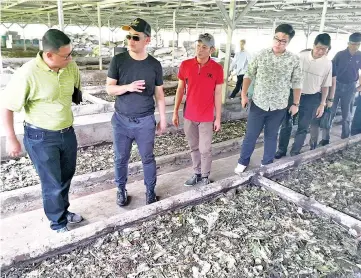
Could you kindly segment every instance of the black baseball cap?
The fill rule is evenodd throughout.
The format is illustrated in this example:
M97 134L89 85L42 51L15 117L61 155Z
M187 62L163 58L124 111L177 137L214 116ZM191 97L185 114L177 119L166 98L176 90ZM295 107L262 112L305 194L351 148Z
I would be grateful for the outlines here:
M122 30L129 31L131 28L138 32L143 32L145 35L150 36L151 36L151 26L144 20L140 18L137 18L133 20L131 24L123 26L122 29Z

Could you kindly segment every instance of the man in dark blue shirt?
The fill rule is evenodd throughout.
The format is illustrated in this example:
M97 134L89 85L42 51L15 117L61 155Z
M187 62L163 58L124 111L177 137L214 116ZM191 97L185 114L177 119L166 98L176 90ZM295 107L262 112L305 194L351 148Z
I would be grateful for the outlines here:
M156 185L156 164L153 151L156 128L156 123L154 114L155 110L155 104L153 97L157 100L160 122L157 127L160 133L166 129L165 105L165 101L163 89L163 77L162 68L160 62L146 52L146 48L150 41L151 33L151 27L144 19L137 18L129 25L121 27L123 30L130 31L127 36L129 52L122 53L113 57L109 68L107 80L107 94L116 96L115 107L115 112L111 121L113 128L115 160L115 181L118 187L117 202L118 206L124 206L128 204L128 198L126 189L126 185L128 174L128 163L130 156L133 140L137 143L139 152L142 160L144 176L144 183L146 187L146 203L149 204L156 201L156 197L154 189Z
M361 91L361 86L356 88L357 81L359 80L359 72L361 69L361 52L359 51L361 40L361 33L356 32L350 35L348 44L348 48L337 53L333 60L335 66L337 79L336 86L336 91L331 110L331 117L334 118L339 102L340 102L342 114L342 132L341 137L342 139L350 137L350 127L353 107L353 103L356 91ZM329 144L330 136L330 129L323 133L323 138L320 143L322 146Z

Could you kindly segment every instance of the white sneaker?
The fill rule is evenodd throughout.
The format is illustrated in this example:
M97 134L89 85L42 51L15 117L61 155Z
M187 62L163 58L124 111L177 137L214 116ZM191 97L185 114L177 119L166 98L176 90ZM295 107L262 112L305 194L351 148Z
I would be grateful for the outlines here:
M247 167L248 166L243 165L238 163L237 167L235 168L234 173L238 175L244 172Z

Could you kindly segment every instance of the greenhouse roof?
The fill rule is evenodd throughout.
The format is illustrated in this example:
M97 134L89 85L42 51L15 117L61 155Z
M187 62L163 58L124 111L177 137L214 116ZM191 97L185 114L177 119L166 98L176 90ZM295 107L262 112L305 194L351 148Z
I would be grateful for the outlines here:
M98 26L97 7L100 6L101 25L115 28L128 23L136 17L141 17L149 21L154 30L161 29L171 29L173 25L173 12L175 11L176 32L190 28L227 28L230 21L228 15L230 7L230 0L185 0L179 1L175 0L167 1L140 0L136 1L128 0L61 0L63 7L64 25ZM289 22L296 28L318 30L325 2L327 2L327 11L325 19L325 32L352 32L361 29L361 1L353 0L346 1L296 0L279 1L273 0L236 1L235 8L236 20L234 25L236 29L243 28L255 29L260 28L272 28L274 23ZM18 0L1 0L1 22L7 27L14 22L20 25L33 24L44 24L51 26L58 24L58 0L48 1Z

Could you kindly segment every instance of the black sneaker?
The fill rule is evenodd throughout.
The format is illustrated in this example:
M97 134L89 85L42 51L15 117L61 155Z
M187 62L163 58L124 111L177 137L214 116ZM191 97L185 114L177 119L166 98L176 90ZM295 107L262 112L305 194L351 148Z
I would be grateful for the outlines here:
M127 191L126 189L118 189L117 196L117 198L116 202L118 206L126 206L128 204L128 200Z
M194 175L184 183L184 186L193 186L197 184L197 183L202 181L202 178L200 174L196 174Z
M277 151L275 155L275 159L279 159L287 155L286 154L286 153L279 151Z
M150 190L146 192L146 202L147 206L149 204L151 204L157 201L157 198L155 193L154 190Z
M319 144L319 145L324 146L328 145L330 143L329 140L321 140Z
M207 185L211 183L208 177L202 177L201 184L203 185Z

